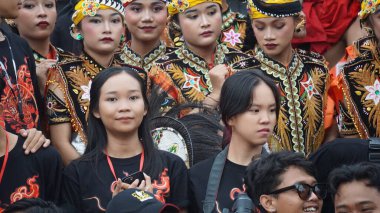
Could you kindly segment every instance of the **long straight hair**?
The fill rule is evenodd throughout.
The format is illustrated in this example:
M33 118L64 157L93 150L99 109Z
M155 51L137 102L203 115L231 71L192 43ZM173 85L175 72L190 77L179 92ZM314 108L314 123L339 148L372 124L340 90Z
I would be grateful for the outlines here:
M143 80L136 71L128 67L111 67L113 68L108 68L99 73L93 80L90 92L90 100L87 135L88 143L85 153L82 157L82 160L89 160L95 163L95 167L96 169L100 158L103 153L108 143L106 129L101 119L95 117L94 112L99 110L99 100L101 89L104 84L108 79L121 73L125 73L137 80L139 83L144 102L145 108L149 113L149 105L146 92L146 86ZM159 151L155 148L148 123L149 119L148 114L144 117L138 129L138 135L141 141L144 151L144 160L143 171L152 178L158 178L159 174L163 168L162 160Z
M257 69L248 70L240 71L236 73L227 79L224 83L222 87L221 93L220 104L219 105L223 123L225 124L226 128L224 132L225 135L223 141L223 145L229 144L232 132L229 124L228 126L228 121L233 117L237 115L245 112L251 107L252 101L252 94L256 87L263 83L269 87L274 95L276 108L276 118L278 118L280 107L280 96L279 91L276 85L273 80L265 76L261 70Z

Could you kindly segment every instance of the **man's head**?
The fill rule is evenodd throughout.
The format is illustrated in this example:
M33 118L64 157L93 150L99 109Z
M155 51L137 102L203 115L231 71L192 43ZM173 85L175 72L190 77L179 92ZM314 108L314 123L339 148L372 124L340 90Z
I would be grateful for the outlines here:
M290 152L280 152L278 153L273 153L267 156L253 162L248 166L245 179L245 183L247 187L247 192L257 206L259 205L268 212L286 213L290 212L294 213L315 212L321 212L322 200L326 195L326 187L316 182L314 169L311 162L307 161L302 154Z
M347 212L380 212L380 166L373 163L363 162L355 165L343 166L332 171L329 176L329 182L331 193L333 197L336 213Z

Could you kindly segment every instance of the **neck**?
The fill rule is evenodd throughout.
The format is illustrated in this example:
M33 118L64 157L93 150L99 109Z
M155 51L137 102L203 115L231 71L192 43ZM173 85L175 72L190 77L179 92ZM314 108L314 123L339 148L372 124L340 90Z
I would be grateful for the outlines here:
M127 136L125 135L114 135L108 134L107 139L107 144L106 148L109 156L117 158L129 158L135 156L143 152L143 147L141 142L138 137L138 133L136 132L135 134Z
M114 52L113 52L109 54L102 54L96 53L92 51L88 51L87 48L84 48L84 51L90 56L99 64L105 68L108 68L110 66L112 59L113 61L114 56Z
M252 161L253 157L257 156L261 154L263 148L262 145L258 145L254 146L250 144L247 142L243 141L234 135L232 135L231 140L229 147L227 159L234 163L238 164L239 165L248 166L251 161Z
M44 40L36 40L30 39L23 37L28 43L31 48L38 53L45 57L49 54L49 49L50 39L48 38Z
M222 3L222 12L226 12L228 10L229 6L228 2L226 1L228 0L223 0Z
M190 45L187 43L188 48L194 53L202 58L209 64L215 62L212 60L214 60L213 56L214 56L216 49L217 44L216 42L206 47L202 47L194 46Z
M146 42L147 41L142 41L135 39L132 37L130 48L135 52L141 56L142 57L144 57L155 48L160 45L160 39L158 39L154 41L150 41Z
M280 54L272 57L271 55L271 58L277 61L283 65L286 66L288 66L290 62L293 55L291 44L289 44L289 47Z

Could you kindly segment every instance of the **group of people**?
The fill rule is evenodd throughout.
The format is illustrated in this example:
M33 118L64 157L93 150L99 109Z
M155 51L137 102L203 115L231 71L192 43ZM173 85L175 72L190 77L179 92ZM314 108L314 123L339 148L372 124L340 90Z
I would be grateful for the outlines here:
M0 212L66 212L240 212L243 207L241 201L248 197L250 212L356 212L380 212L380 180L379 151L380 121L379 43L380 39L380 1L362 0L361 4L347 1L355 15L337 10L347 31L341 30L323 41L313 37L316 20L309 0L247 0L247 16L231 10L226 0L70 0L58 16L55 0L0 0L0 14L3 18L0 29L0 93L1 97L0 160ZM345 55L335 67L334 44L359 23L364 32L351 47L352 55ZM340 2L332 5L341 9L345 5ZM125 178L134 178L129 183Z

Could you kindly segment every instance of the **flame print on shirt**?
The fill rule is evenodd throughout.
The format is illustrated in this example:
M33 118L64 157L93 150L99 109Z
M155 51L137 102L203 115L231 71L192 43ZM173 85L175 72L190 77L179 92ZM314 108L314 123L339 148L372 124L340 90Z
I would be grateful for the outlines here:
M40 187L37 182L38 175L36 175L32 177L27 179L26 184L27 182L27 186L21 186L16 189L10 196L10 204L12 204L24 198L38 198L40 194L40 190L39 192ZM5 209L0 208L0 213L4 211ZM6 206L7 205L2 204L2 205Z
M3 116L8 130L10 129L15 132L17 132L21 129L25 128L28 129L37 127L39 115L37 108L37 102L34 96L34 90L30 72L27 65L27 58L24 59L25 64L19 66L17 73L17 77L18 87L15 83L16 79L12 79L13 75L9 75L10 80L13 85L9 85L6 75L4 70L0 70L3 82L5 82L5 86L1 95L1 103L3 107ZM18 96L20 96L22 100L22 111L24 116L21 121L18 106ZM8 69L10 63L7 58L3 58L2 62L9 73L12 69Z

